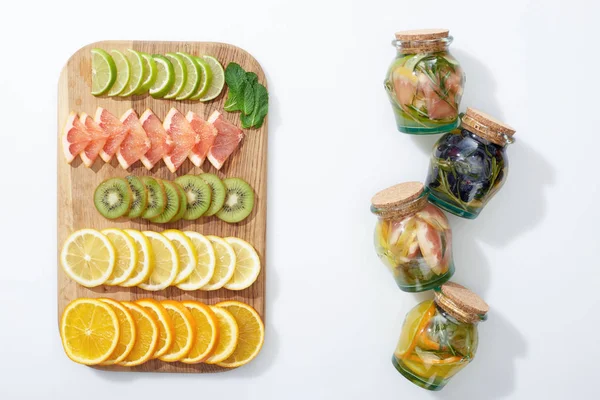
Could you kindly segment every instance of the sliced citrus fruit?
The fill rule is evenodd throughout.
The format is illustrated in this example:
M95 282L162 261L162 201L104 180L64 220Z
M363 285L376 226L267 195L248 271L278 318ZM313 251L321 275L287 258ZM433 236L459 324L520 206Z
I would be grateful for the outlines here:
M159 327L157 322L152 315L141 306L132 302L122 302L121 304L129 311L135 323L136 329L135 342L133 348L126 358L119 363L119 365L130 367L139 365L152 359L158 345L159 331Z
M161 233L165 236L172 242L176 249L179 260L179 271L173 283L177 284L186 279L192 273L198 262L196 248L190 239L182 232L178 230L167 230Z
M190 351L195 341L196 333L195 321L189 310L180 303L172 300L166 300L161 302L171 319L175 330L175 335L173 343L169 350L158 359L168 362L174 362L183 359Z
M197 290L201 288L210 281L215 271L216 259L214 248L210 241L204 236L196 232L190 231L183 232L191 241L195 249L197 257L197 264L189 276L184 280L177 284L178 288L186 291Z
M130 78L126 86L119 96L125 97L130 96L136 93L143 85L147 67L141 53L131 49L128 49L126 55L129 61L130 65Z
M117 77L117 67L112 57L105 51L98 48L91 49L92 75L92 95L97 96L105 94L113 85Z
M117 315L109 305L98 300L81 298L70 303L65 309L62 316L60 326L61 339L65 352L70 359L78 363L89 365L96 365L108 359L118 345L119 337L119 323Z
M196 92L188 99L193 100L197 100L204 96L208 91L212 83L212 71L209 64L201 57L194 57L194 60L197 64L199 68L200 72L200 81Z
M120 362L124 360L132 350L135 343L136 329L135 322L129 311L119 302L111 299L101 298L99 300L110 305L117 316L119 324L119 338L117 346L108 359L99 364L104 365L112 365Z
M108 138L103 148L100 152L100 156L102 160L108 163L119 149L120 145L127 135L129 131L118 118L103 108L102 107L98 107L95 114L94 121L108 134Z
M215 252L216 260L215 269L213 275L207 284L200 289L204 290L217 290L223 287L231 278L235 272L236 256L234 250L226 241L218 237L209 235L207 238L213 246Z
M82 113L80 116L80 121L90 135L91 141L80 154L80 156L84 164L88 168L92 166L106 142L109 136L109 134L103 129L86 113Z
M173 283L179 271L179 261L177 252L171 241L161 234L157 232L149 231L142 232L149 239L151 246L151 250L154 255L154 268L147 280L138 285L141 289L152 291L157 291L165 289Z
M131 287L136 286L146 280L153 271L155 263L154 254L152 250L150 242L147 237L143 235L140 231L129 229L123 230L132 238L136 245L138 257L133 271L127 280L120 284L120 286L127 287Z
M161 98L169 92L175 81L175 72L172 63L165 57L161 55L153 55L152 57L156 63L157 69L157 75L153 85L149 89L150 95L155 98Z
M186 64L183 58L179 54L173 53L166 53L165 56L171 63L174 69L174 80L173 84L170 89L162 98L171 99L177 97L181 93L185 86L187 79L187 71Z
M133 164L144 156L150 148L151 143L145 131L140 123L137 113L132 109L125 112L121 118L122 124L130 130L128 134L121 143L117 153L117 158L122 168L127 169Z
M130 78L130 72L131 68L130 63L128 59L121 51L117 50L112 50L111 55L115 63L117 71L117 77L109 91L107 96L116 96L123 92L129 82Z
M119 229L112 228L101 231L111 242L116 252L116 259L115 266L111 275L104 283L108 285L118 285L126 281L132 274L138 262L138 250L135 241L125 232Z
M140 158L143 165L149 170L153 168L155 164L172 151L173 145L171 138L167 133L158 117L149 108L140 116L140 122L148 137L151 143L150 149Z
M194 112L190 111L186 114L186 118L192 127L192 128L200 140L197 142L191 150L189 156L190 161L199 168L203 164L209 151L213 144L218 132L214 126L206 121Z
M208 364L215 364L223 361L229 357L235 350L238 344L239 330L238 324L232 314L224 308L213 306L209 307L213 311L217 318L219 331L219 340L217 345L213 352L204 362Z
M142 299L135 302L145 308L158 322L159 328L159 336L158 345L152 358L157 358L165 354L170 348L173 342L175 335L175 331L172 320L164 307L158 301L151 299Z
M247 288L255 282L261 270L261 265L260 258L251 244L241 239L234 237L223 238L233 249L236 255L235 271L232 277L224 286L226 289L233 290L242 290Z
M184 363L191 364L200 363L209 357L217 346L219 337L218 324L217 318L213 311L205 304L195 301L183 301L181 304L189 310L194 320L196 328L196 338L187 356L180 361Z
M257 356L261 349L264 342L265 329L262 320L254 308L244 303L236 301L226 301L217 304L216 306L224 309L230 312L235 319L239 328L239 336L237 346L232 354L224 360L218 363L219 366L230 368L238 367L248 363Z
M105 283L112 273L114 269L116 258L115 250L112 244L106 236L96 230L90 229L82 229L71 234L64 243L61 254L61 264L66 274L72 279L84 286L89 287L95 287Z
M425 328L434 314L435 310L434 302L431 300L429 301L424 301L412 309L406 316L399 342L395 352L397 357L401 358L412 352L416 344L418 332Z
M157 76L158 71L157 67L156 62L152 56L148 54L143 52L139 52L141 55L146 68L145 69L145 73L143 77L143 81L141 87L136 93L136 94L140 95L145 93L151 88L155 81Z
M62 142L63 150L67 163L71 163L90 143L92 141L92 137L80 120L78 114L72 111L69 115L66 122L63 132Z
M175 172L184 162L199 139L190 124L180 112L176 108L171 108L164 120L163 126L169 135L172 141L174 146L171 152L166 155L163 160L171 172Z
M220 169L228 158L238 146L244 136L243 131L225 119L221 113L217 111L214 111L209 118L208 122L212 124L217 129L218 133L213 144L209 150L207 157L213 166L218 170Z
M225 82L225 75L224 70L222 66L217 59L211 56L205 55L202 57L209 66L211 70L212 74L212 81L207 91L199 100L203 102L209 101L219 96L223 89Z
M180 56L185 64L186 69L187 73L187 78L183 87L176 97L177 100L184 100L189 98L196 93L201 79L202 77L200 68L197 63L191 55L181 52L175 53Z

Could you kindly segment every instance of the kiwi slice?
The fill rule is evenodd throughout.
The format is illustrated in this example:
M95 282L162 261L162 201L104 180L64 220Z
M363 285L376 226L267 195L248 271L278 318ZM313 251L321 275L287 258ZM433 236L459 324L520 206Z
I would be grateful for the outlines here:
M132 201L132 193L126 180L121 178L110 178L101 183L96 189L94 195L94 204L99 213L105 217L105 218L112 219L118 218L126 214L130 209Z
M233 223L239 222L246 218L252 211L254 204L254 192L247 182L239 178L229 178L222 181L226 188L226 197L223 206L216 214L218 218L226 222Z
M216 175L208 173L204 173L198 176L207 183L211 189L211 202L210 206L207 211L202 215L207 216L211 216L217 213L222 207L224 203L225 199L226 189L223 183Z
M140 177L142 182L145 185L148 192L148 201L147 206L145 210L142 215L143 218L148 219L154 218L160 215L164 211L167 201L164 187L162 182L151 177Z
M148 203L148 192L146 187L138 177L132 175L125 177L133 194L131 207L126 217L132 218L136 218L140 217L145 210Z
M166 200L166 205L163 211L160 215L156 217L151 219L151 222L158 223L164 223L168 222L178 213L180 204L178 191L176 187L172 182L166 181L162 181L165 191L167 202Z
M181 186L186 194L187 198L187 208L183 218L187 220L195 220L204 214L211 204L211 189L205 181L197 176L193 175L185 175L177 178L175 182Z
M181 186L175 182L173 182L173 184L176 188L178 190L179 198L179 209L178 213L168 222L175 222L181 220L187 210L187 196L185 192Z

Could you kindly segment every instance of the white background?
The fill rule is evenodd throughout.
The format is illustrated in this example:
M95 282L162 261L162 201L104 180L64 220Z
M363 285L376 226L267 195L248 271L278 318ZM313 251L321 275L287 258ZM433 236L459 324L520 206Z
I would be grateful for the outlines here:
M3 3L0 43L1 177L0 218L0 399L213 399L595 399L600 360L599 242L599 113L598 2L575 1L464 1L429 2L421 1L125 1L78 2L54 1ZM248 366L220 375L172 375L101 372L72 363L63 355L56 324L56 95L59 72L70 55L86 43L106 39L218 41L233 43L251 52L264 67L270 88L269 141L267 336L261 355ZM406 180L424 180L430 151L436 137L413 137L397 132L381 81L396 51L389 45L396 29L448 27L455 39L451 49L466 70L467 82L462 108L473 105L516 127L518 142L508 149L511 170L506 185L476 221L451 218L455 241L456 281L472 288L490 303L489 321L480 324L480 347L476 359L440 393L429 393L407 382L389 363L405 313L425 296L401 293L371 247L374 218L369 212L370 198L377 190Z

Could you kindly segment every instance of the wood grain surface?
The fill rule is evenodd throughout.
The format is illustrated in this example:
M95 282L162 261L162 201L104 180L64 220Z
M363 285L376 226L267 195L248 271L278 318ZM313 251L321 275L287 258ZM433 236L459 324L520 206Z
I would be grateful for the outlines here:
M58 314L59 320L66 305L73 300L82 297L107 297L118 300L134 300L149 297L159 300L197 300L211 305L224 300L238 300L252 305L264 319L266 256L267 120L260 129L245 130L246 135L240 146L230 157L219 172L206 160L201 168L195 167L188 159L174 175L161 161L149 172L138 160L127 172L120 167L115 157L108 165L99 158L91 168L86 168L78 157L70 166L65 160L61 144L62 131L70 111L85 112L93 116L97 107L101 106L118 117L131 107L140 115L149 107L162 121L171 107L175 107L185 115L190 110L207 119L214 110L221 111L230 122L240 126L239 114L223 112L226 88L216 100L207 102L154 99L148 95L121 98L95 97L91 95L91 66L90 49L95 48L125 50L129 48L153 54L181 51L196 55L206 54L214 56L225 66L230 62L238 62L245 70L257 73L259 81L266 86L265 75L257 61L247 52L232 45L220 43L195 42L104 41L88 45L78 51L69 59L60 76L58 91L58 188L58 256L65 240L74 231L84 228L102 229L112 227L159 231L170 229L190 230L223 237L232 236L241 238L254 245L261 259L262 270L256 282L248 289L236 292L224 289L210 292L200 291L186 292L173 287L159 292L148 292L138 288L124 288L104 286L88 289L69 279L58 262ZM238 177L245 179L254 189L256 196L254 211L246 220L236 224L228 224L214 217L201 218L196 221L180 221L170 224L155 224L142 219L113 221L105 219L97 212L93 204L93 194L97 185L109 177L124 177L130 174L141 176L147 175L170 180L185 174L197 174L210 171L221 178ZM97 367L105 370L192 373L216 372L226 370L220 367L204 364L190 365L153 360L137 367L129 368L115 366Z

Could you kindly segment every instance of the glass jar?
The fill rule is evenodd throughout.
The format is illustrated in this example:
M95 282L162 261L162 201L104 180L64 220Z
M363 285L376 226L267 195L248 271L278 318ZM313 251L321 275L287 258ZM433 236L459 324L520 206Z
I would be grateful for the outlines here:
M461 217L472 219L476 218L486 204L504 184L508 171L508 161L506 155L506 145L514 142L513 137L515 130L484 113L468 107L466 114L462 116L461 128L443 135L434 146L426 183L428 188L430 201L446 211Z
M378 193L372 199L371 211L379 217L375 228L374 243L377 254L384 264L389 267L399 288L407 292L418 292L428 290L438 286L450 279L454 272L454 266L452 256L452 239L451 230L447 219L443 212L429 202L421 182L408 182L393 186Z
M478 338L477 323L486 319L489 307L481 298L461 285L452 282L448 282L435 290L435 298L421 303L412 309L406 316L399 341L392 359L393 366L407 379L419 386L429 390L441 390L453 376L473 360L478 346Z
M397 49L397 56L388 69L384 84L395 115L398 131L411 134L434 134L445 133L459 126L458 110L465 83L465 75L457 60L449 53L448 48L453 39L448 30L440 29L397 31L396 38L392 43Z

